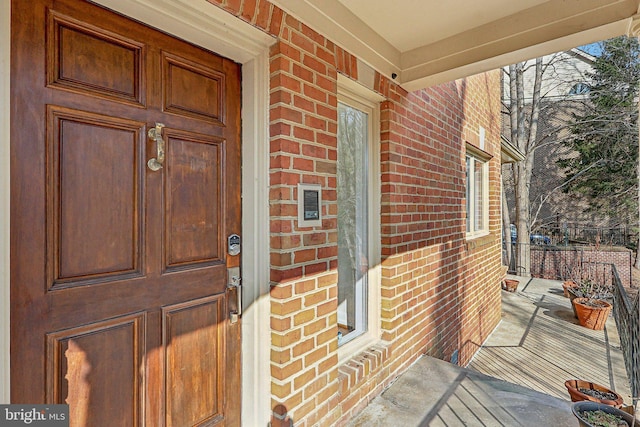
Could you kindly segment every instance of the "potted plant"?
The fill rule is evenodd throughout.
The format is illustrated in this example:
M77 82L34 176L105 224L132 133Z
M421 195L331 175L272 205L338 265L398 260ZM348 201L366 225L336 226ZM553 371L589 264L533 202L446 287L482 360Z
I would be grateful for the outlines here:
M574 402L572 408L572 412L578 419L580 427L635 427L636 425L634 416L617 408L599 403L587 401Z
M515 292L517 289L519 282L519 280L506 278L505 280L504 278L502 285L502 289L503 289L509 292Z
M603 330L612 308L611 304L603 300L592 298L577 298L572 302L580 325L595 330Z
M572 270L572 280L577 286L567 286L566 290L569 296L575 317L577 317L580 324L591 329L599 330L603 329L612 307L610 301L612 302L612 297L611 286L606 284L607 282L604 272L599 275L596 266L591 266L587 265L582 267L579 271Z
M621 395L603 386L587 381L574 379L565 381L565 385L570 395L572 402L585 401L590 401L620 408L623 403L623 399Z
M574 303L575 298L586 298L592 296L594 291L593 290L595 283L589 279L587 277L586 279L572 282L575 283L575 286L570 286L565 289L569 297L572 309L575 317L577 318L578 316Z

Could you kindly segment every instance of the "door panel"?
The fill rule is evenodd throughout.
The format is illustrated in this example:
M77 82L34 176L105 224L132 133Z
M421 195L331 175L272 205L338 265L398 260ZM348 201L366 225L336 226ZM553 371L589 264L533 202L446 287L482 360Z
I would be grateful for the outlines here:
M117 280L126 275L140 275L142 233L144 229L141 198L144 186L139 169L144 123L58 107L49 106L47 112L48 175L48 189L50 209L48 220L50 258L48 264L52 269L50 282L53 288L64 286L92 283L101 279Z
M103 96L141 104L144 91L144 44L135 41L50 10L49 15L49 24L47 58L48 83L56 87L90 92L94 95Z
M167 350L166 364L167 392L166 402L167 426L175 427L217 423L223 420L223 402L224 354L224 333L219 326L223 317L223 301L218 297L214 297L179 305L163 308L165 346ZM193 399L194 389L201 395L198 399Z
M240 65L82 0L12 1L11 158L11 395L14 403L70 403L71 426L133 425L160 426L212 425L240 425L240 322L230 323L226 270L239 265L239 257L226 254L226 236L240 232ZM161 122L166 157L163 166L154 171L146 163L157 156L157 143L147 132Z
M166 231L166 269L177 268L198 267L204 265L224 264L220 224L224 215L223 208L223 183L221 172L223 167L224 141L213 137L191 133L167 130L167 165L165 177L165 194L167 218Z
M164 80L163 78L164 106L165 111L211 121L220 124L224 124L225 75L214 68L204 66L174 55L163 53L163 60ZM200 89L194 93L187 93L182 89L185 87L196 87Z
M48 401L56 403L75 402L70 407L70 415L71 425L78 426L82 425L91 426L104 425L104 420L111 420L110 425L138 426L143 418L141 413L142 403L141 387L142 375L138 368L142 363L144 343L143 339L144 319L143 315L134 315L69 330L47 334L47 345Z

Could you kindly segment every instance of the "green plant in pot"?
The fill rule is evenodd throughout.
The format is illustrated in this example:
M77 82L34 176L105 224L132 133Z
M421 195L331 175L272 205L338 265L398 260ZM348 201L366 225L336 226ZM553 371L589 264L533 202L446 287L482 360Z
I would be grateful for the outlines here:
M575 298L592 298L597 291L595 290L596 286L595 282L588 278L578 279L572 282L576 284L566 289L569 296L574 315L577 319L578 315L574 303Z
M579 290L581 297L572 299L572 303L576 317L581 325L590 329L597 330L603 330L611 310L613 306L602 297L608 293L608 287L601 282L597 282L591 278L587 278L579 284Z
M583 401L572 404L572 411L578 420L581 427L635 427L640 424L635 422L634 416L614 407L594 402Z
M611 284L607 284L607 279L602 271L599 275L596 267L587 265L582 267L577 274L572 277L577 286L568 288L567 291L569 295L575 317L577 317L580 324L585 327L596 330L602 330L604 327L612 307L608 300L612 300L612 295Z

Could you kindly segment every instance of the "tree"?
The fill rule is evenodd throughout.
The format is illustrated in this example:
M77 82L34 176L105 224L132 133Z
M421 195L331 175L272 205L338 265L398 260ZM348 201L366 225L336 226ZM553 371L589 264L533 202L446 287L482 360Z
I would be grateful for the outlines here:
M591 85L588 94L589 101L583 110L574 114L571 125L572 138L564 142L575 154L561 159L557 163L567 171L564 191L585 197L590 201L590 208L603 214L624 218L638 218L638 143L638 85L640 78L639 48L637 39L623 36L602 42L602 54L595 59L593 70L590 74Z
M542 59L538 58L535 62L534 82L530 107L525 109L524 80L525 63L514 64L509 66L509 87L510 95L509 112L511 140L525 155L525 159L521 162L514 164L512 173L514 181L516 228L521 243L526 243L526 239L529 235L530 214L529 207L529 195L531 176L533 165L533 152L537 144L537 127L540 110L540 91L543 72ZM521 273L528 273L530 269L530 254L527 245L520 244L516 254L517 264L525 270ZM504 231L510 233L510 230Z
M551 145L557 145L559 131L567 125L564 123L548 125L553 117L566 110L569 104L574 105L576 101L571 96L572 89L577 83L585 80L583 69L575 65L579 63L586 68L590 68L590 60L581 55L579 61L575 60L577 53L572 50L529 61L511 65L505 71L505 97L504 110L508 119L506 127L512 143L525 155L525 160L511 165L504 175L504 186L513 192L514 212L518 241L516 259L518 273L527 274L530 269L530 257L528 243L528 237L540 210L550 197L550 192L543 193L538 188L536 194L532 194L531 186L536 150ZM509 221L505 221L504 228L505 237L510 234ZM559 189L554 187L551 192Z

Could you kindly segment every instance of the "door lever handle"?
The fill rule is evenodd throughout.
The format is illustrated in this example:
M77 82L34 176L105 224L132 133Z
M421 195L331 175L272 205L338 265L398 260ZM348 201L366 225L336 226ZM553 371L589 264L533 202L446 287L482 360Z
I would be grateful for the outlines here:
M238 319L242 314L242 289L240 271L240 267L234 267L232 268L228 268L228 282L227 289L231 291L235 291L236 299L235 310L230 312L230 317L231 323L236 323Z
M151 158L147 163L148 167L153 171L157 171L162 168L164 163L165 157L165 144L164 140L162 136L162 129L164 128L164 124L160 123L156 123L154 127L148 130L148 137L156 143L156 150L157 154L156 158Z

